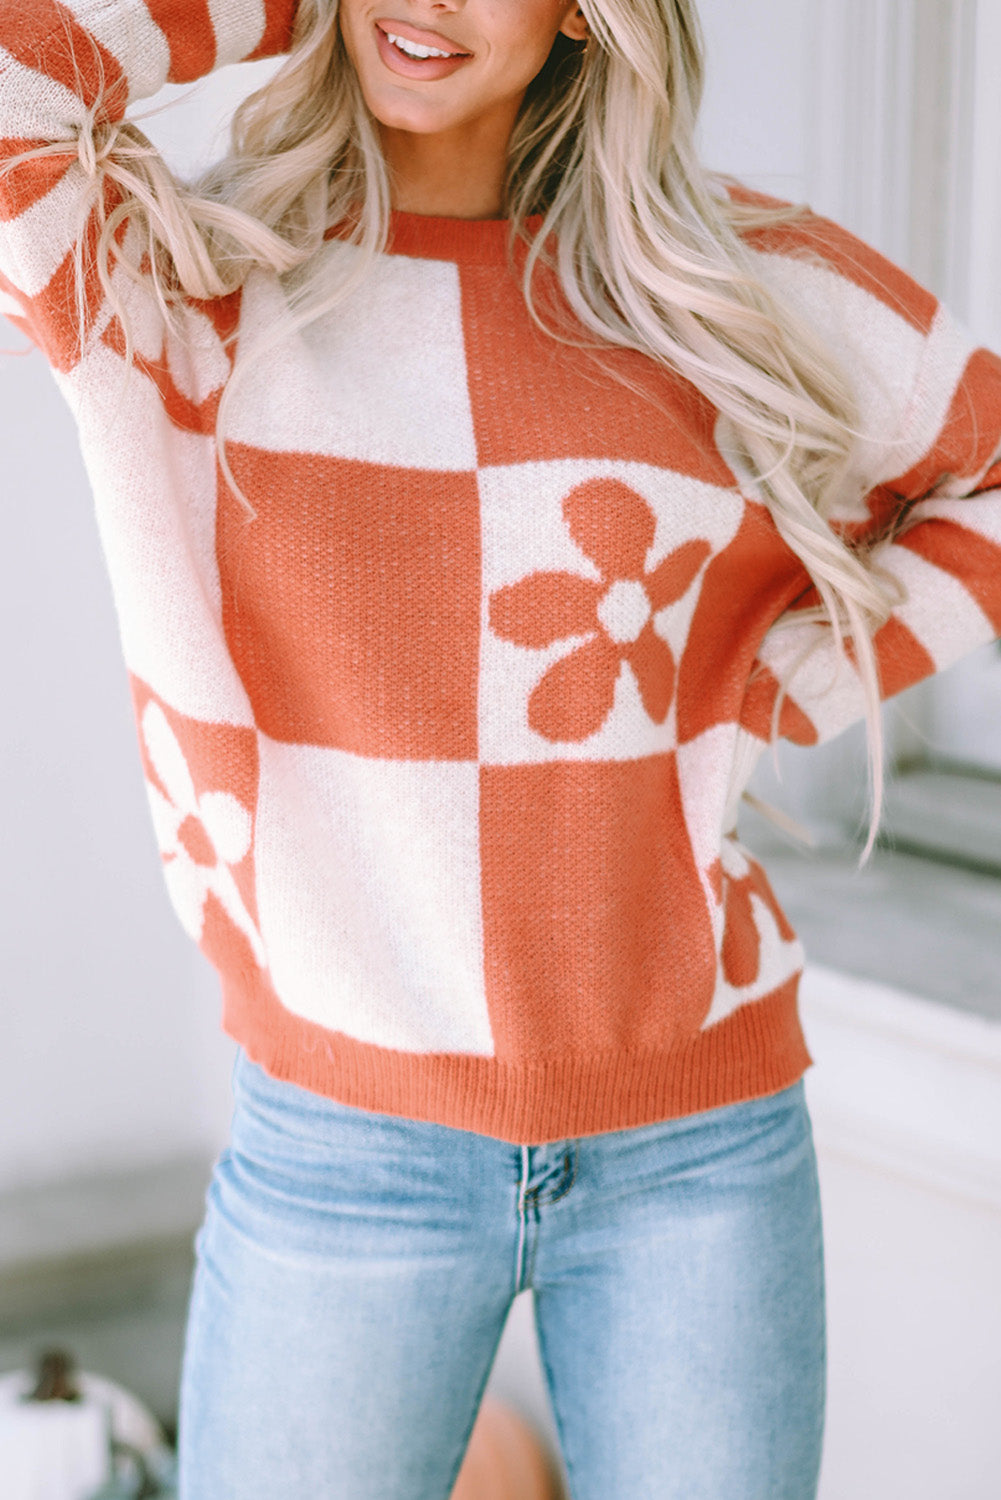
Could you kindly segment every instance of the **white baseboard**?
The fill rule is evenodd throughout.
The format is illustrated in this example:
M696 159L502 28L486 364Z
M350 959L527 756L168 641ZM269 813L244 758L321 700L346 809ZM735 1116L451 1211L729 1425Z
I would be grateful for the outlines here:
M814 964L806 969L801 990L801 1014L808 1045L816 1065L806 1073L806 1085L818 1151L830 1151L940 1191L1001 1210L1001 1023Z

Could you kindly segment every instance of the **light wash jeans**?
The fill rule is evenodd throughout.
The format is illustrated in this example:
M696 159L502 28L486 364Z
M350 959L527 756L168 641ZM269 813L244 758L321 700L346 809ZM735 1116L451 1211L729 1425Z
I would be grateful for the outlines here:
M574 1500L813 1500L817 1491L826 1393L826 1336L822 1228L816 1159L802 1080L776 1094L651 1125L528 1147L453 1128L348 1107L267 1075L240 1050L233 1073L235 1103L231 1141L215 1165L197 1248L184 1354L179 1420L180 1500L446 1500L457 1477L513 1297L531 1286L543 1366Z

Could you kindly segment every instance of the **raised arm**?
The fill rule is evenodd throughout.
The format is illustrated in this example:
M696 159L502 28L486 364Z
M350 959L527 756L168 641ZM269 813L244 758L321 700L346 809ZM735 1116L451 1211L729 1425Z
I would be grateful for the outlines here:
M874 638L884 700L941 670L1001 634L1001 357L978 344L942 304L936 305L898 442L908 468L881 483L874 499L881 510L900 516L891 536L873 549L872 562L900 584L905 598ZM779 679L789 692L780 716L779 735L803 746L831 739L865 715L860 678L837 651L829 626L797 620L797 614L816 599L807 592L765 638L744 706L742 725L757 737L768 739Z
M96 157L105 146L109 125L121 120L130 104L154 94L167 82L191 82L228 63L277 55L288 49L297 0L61 0L0 0L0 309L40 347L57 371L73 369L101 312L103 290L91 257L97 219L86 195L93 194ZM11 167L10 163L23 152L45 145L58 149ZM74 249L81 238L85 252L83 286L78 288ZM106 209L115 207L114 186L106 185ZM83 327L78 312L82 289Z

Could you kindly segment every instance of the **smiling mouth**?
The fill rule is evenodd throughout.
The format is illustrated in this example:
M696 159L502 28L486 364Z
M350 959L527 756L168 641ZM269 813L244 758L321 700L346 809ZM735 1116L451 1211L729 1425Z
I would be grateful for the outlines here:
M388 26L380 24L377 28L400 55L413 61L446 60L465 58L472 55L457 47L444 48L417 42L398 33Z

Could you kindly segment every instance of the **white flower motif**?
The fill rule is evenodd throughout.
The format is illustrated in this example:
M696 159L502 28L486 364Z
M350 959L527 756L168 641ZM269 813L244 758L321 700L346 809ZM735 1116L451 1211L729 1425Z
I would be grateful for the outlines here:
M262 940L235 883L230 866L239 863L250 850L252 834L251 814L236 797L227 792L209 792L198 797L180 744L159 704L151 702L142 714L142 732L149 756L167 797L148 781L147 790L169 895L185 930L197 942L203 933L205 903L209 892L214 894L233 923L248 939L259 967L265 967Z

